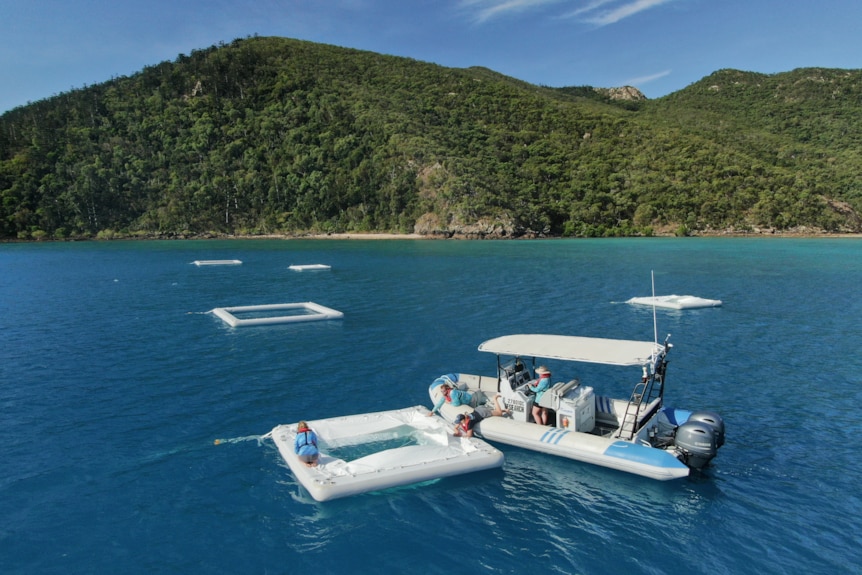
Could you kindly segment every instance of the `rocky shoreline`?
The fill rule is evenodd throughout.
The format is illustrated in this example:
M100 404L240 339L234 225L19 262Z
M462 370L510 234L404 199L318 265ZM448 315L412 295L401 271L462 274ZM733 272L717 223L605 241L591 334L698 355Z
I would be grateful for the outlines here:
M498 240L527 241L535 239L557 240L568 239L587 239L535 234L527 234L517 237L496 234L454 233L414 233L368 232L258 234L184 233L172 233L165 233L103 236L56 239L49 238L35 239L0 239L0 243L25 243L91 241L181 240L208 239L270 239L293 240L311 239L320 240L457 240L465 241ZM688 233L685 237L740 238L862 238L862 233L850 232L840 233L817 231L808 229L782 230L759 229L750 231L727 230L719 231L700 231ZM677 233L655 233L648 237L659 238L680 237ZM615 239L613 238L590 238L594 239ZM630 237L646 237L648 236L626 236Z

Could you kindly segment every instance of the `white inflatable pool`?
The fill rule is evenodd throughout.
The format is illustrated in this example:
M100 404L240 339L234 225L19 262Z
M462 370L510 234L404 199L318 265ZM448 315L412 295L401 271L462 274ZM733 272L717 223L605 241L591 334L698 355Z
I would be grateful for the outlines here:
M313 302L301 302L296 303L272 304L216 308L210 311L232 327L254 326L313 321L339 319L343 318L344 313ZM297 310L301 313L292 313L287 315L250 317L245 319L238 318L235 314L257 314L281 310L296 312Z
M297 424L279 425L264 437L271 437L283 458L297 479L316 501L323 501L502 466L504 459L503 453L481 439L454 436L450 426L439 417L428 417L429 410L421 405L411 408L307 421L318 437L320 456L317 467L308 467L295 455L294 446Z

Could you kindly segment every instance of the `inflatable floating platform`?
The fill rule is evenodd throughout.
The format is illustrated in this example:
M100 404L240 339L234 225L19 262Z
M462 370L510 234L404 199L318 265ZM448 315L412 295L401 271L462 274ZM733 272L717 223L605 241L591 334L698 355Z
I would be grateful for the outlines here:
M722 300L707 299L689 295L669 295L663 296L633 297L625 302L629 304L659 307L678 310L711 307L718 307L722 305Z
M331 418L306 422L317 433L320 455L317 467L308 467L295 455L294 446L297 424L279 425L264 437L271 438L296 478L315 500L323 501L482 470L500 467L504 461L503 453L481 439L454 436L451 427L439 417L428 417L429 410L421 405L411 408Z
M331 266L323 264L306 264L304 265L290 265L289 269L296 271L312 271L327 270L331 269Z
M196 260L191 263L197 266L205 266L228 265L241 265L243 261L236 259L232 259L230 260Z
M301 302L299 303L287 303L216 308L210 311L232 327L254 326L313 321L341 319L344 313L313 302ZM259 315L275 311L286 311L295 312L285 315ZM258 316L244 319L239 318L234 314L249 314Z

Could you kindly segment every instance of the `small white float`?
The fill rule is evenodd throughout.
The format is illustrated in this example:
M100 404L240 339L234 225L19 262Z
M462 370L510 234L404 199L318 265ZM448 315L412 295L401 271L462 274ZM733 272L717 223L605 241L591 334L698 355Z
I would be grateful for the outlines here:
M481 439L454 436L451 427L438 417L428 417L429 410L421 405L410 408L308 421L308 425L317 433L320 456L316 467L308 467L295 455L294 446L297 424L279 425L263 437L272 439L296 478L315 500L323 501L503 466L503 453Z
M722 300L707 299L689 295L668 295L662 296L633 297L625 302L630 304L681 310L682 309L689 309L711 307L718 307L722 305Z
M228 265L241 265L243 261L236 259L232 259L230 260L196 260L191 263L197 266L205 266Z
M304 265L290 265L289 269L296 271L314 271L327 270L331 269L331 266L323 264L306 264Z
M302 302L298 303L273 304L214 308L211 312L232 327L254 326L325 320L342 319L344 314L338 311L313 302ZM285 310L301 312L285 315L252 317L245 319L238 318L235 314L257 314Z

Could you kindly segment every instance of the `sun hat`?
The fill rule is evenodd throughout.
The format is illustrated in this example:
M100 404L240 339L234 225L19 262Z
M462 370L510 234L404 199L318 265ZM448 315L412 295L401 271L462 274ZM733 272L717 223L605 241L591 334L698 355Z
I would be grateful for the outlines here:
M549 374L551 373L546 366L540 366L535 369L537 374Z

